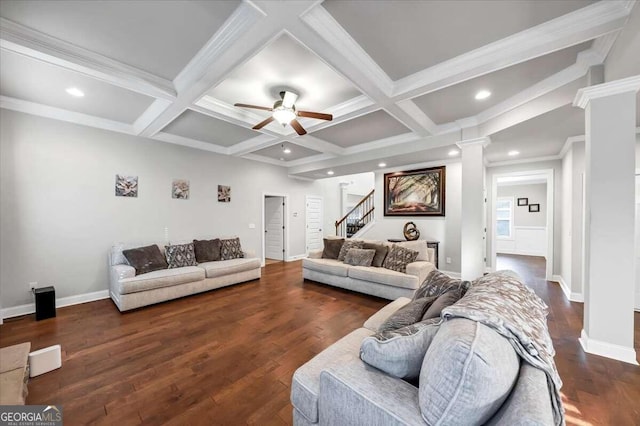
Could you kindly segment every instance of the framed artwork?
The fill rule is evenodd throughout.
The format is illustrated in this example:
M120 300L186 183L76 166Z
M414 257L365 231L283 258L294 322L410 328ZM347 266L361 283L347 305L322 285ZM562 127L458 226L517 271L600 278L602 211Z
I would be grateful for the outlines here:
M138 197L138 176L127 176L116 174L115 179L115 196L128 197Z
M540 205L538 204L530 204L529 207L529 212L540 212Z
M180 179L174 179L172 183L172 198L175 199L185 199L185 200L189 199L190 185L188 180Z
M384 174L384 216L445 216L445 198L446 166L392 173Z
M218 185L218 201L221 202L230 202L231 198L231 190L230 186Z
M517 201L517 205L520 206L527 206L528 204L528 198L518 198Z

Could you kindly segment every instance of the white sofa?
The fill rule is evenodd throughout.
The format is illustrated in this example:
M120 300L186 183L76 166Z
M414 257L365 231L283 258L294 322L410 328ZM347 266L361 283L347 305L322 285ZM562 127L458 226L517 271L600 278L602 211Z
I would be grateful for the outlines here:
M405 247L419 251L418 260L407 265L406 274L380 267L364 266L352 266L338 260L322 258L322 250L310 252L308 257L303 260L303 277L309 280L331 285L391 300L401 297L412 297L414 292L426 278L429 273L435 269L435 251L427 246L426 241L423 240L399 244ZM382 244L391 247L391 243L371 240L362 240L367 243Z
M109 256L110 282L110 297L121 312L222 287L257 279L261 278L261 262L254 254L245 251L243 258L202 263L194 266L160 270L138 275L133 267L128 265L122 253L123 246L113 246ZM165 245L157 244L163 254Z

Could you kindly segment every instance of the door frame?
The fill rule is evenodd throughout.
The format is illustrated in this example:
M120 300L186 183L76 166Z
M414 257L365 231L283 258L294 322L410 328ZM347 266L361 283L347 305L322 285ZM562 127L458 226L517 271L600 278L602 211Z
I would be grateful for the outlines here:
M554 180L554 169L545 169L541 170L533 170L501 173L492 175L492 184L491 188L492 194L491 214L489 223L491 227L491 268L496 271L497 248L496 239L496 229L495 222L497 215L497 202L496 204L497 194L498 178L531 175L544 175L546 179L547 191L546 190L547 216L547 244L546 267L546 280L553 280L554 252L554 197L555 193Z
M283 255L283 261L287 261L289 253L289 195L285 193L278 193L267 191L263 191L261 201L261 246L262 250L261 257L261 266L265 267L265 231L266 227L265 220L265 202L267 196L282 197L284 202L283 216L284 227L285 227L284 231L283 246L284 250Z
M322 213L321 224L322 228L321 230L324 237L324 234L324 199L322 196L314 195L306 195L305 198L305 254L308 256L309 253L307 249L308 245L308 237L307 226L308 226L307 207L309 198L316 198L321 200L322 209Z

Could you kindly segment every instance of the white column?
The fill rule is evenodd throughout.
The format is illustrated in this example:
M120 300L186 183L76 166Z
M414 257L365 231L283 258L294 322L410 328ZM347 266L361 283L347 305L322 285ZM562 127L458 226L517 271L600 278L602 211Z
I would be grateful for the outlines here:
M635 125L636 93L640 87L640 76L634 77L580 89L573 104L585 109L586 132L585 137L585 233L584 320L580 340L583 349L587 352L636 364L636 354L634 348L634 308L635 256L634 252L635 184Z
M483 186L484 178L484 147L491 143L488 137L465 140L457 143L461 150L462 165L461 216L461 279L466 280L472 280L483 275L485 267L483 248L485 242L483 238L484 218L484 190Z

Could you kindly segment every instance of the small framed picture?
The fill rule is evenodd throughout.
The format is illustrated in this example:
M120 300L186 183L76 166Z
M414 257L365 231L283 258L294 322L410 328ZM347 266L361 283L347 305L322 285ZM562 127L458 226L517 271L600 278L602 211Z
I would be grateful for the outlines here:
M231 200L231 190L230 186L220 185L218 185L218 201L221 202L230 202Z
M528 204L528 198L518 198L517 201L517 205L520 206L527 206Z
M529 212L540 212L540 205L538 204L531 204L527 207L529 207Z

